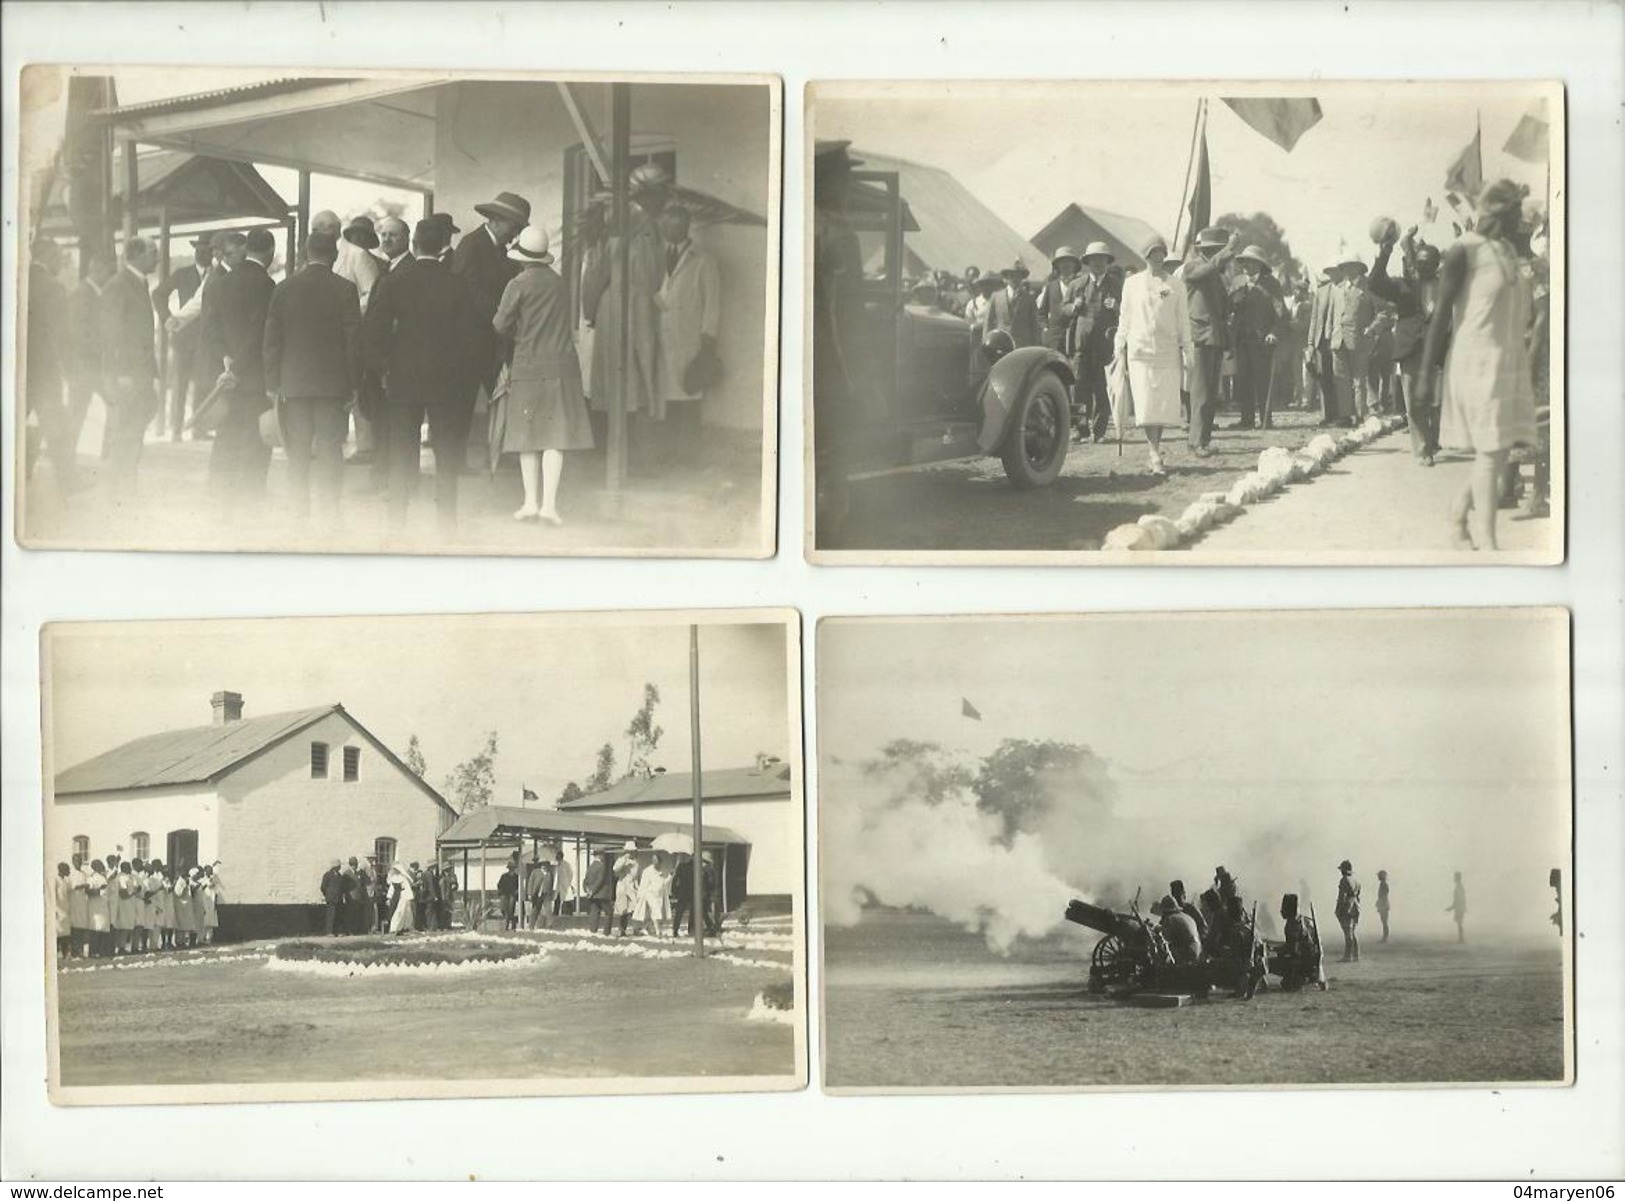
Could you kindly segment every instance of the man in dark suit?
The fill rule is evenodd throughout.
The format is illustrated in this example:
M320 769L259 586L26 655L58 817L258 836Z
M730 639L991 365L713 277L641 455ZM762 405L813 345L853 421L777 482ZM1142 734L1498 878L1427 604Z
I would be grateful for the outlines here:
M373 445L376 451L372 471L372 486L375 492L387 492L390 462L388 425L389 407L385 400L382 378L377 371L364 367L357 403L371 424ZM382 219L375 225L379 242L378 255L384 276L409 267L415 261L411 249L411 229L402 218L390 216Z
M172 440L181 440L188 407L188 396L195 381L199 328L195 323L175 332L171 339L170 350L175 384L169 407L169 432ZM159 312L168 316L171 296L176 298L182 310L202 286L212 261L210 238L200 235L192 241L194 261L170 272L155 291L154 302ZM206 389L197 399L201 399L213 381L201 385Z
M133 489L147 427L155 413L157 373L155 340L157 321L147 278L156 267L159 253L153 241L137 236L125 241L124 264L102 293L100 316L103 364L103 397L109 409L106 448L109 484L116 489Z
M369 363L384 374L390 433L390 522L397 530L405 524L409 500L419 477L419 430L427 414L435 457L436 499L442 531L456 529L459 466L466 442L469 415L489 322L480 324L468 286L439 259L447 235L442 224L427 219L416 224L413 237L414 265L383 276L376 285L364 320L364 339Z
M1114 268L1115 257L1105 243L1096 241L1086 247L1083 257L1084 268L1072 336L1079 416L1077 435L1079 442L1087 438L1097 443L1105 438L1112 409L1106 387L1106 369L1113 357L1122 290L1122 273Z
M305 267L274 287L265 322L263 362L266 391L274 398L281 398L281 415L289 466L290 502L294 515L302 520L310 512L312 475L323 515L336 516L340 500L344 443L348 428L348 408L360 386L361 312L355 286L333 274L338 249L331 234L312 233L305 243Z
M97 251L90 254L87 272L69 298L68 341L68 402L66 443L77 447L91 401L103 388L103 348L100 313L103 291L115 274L116 262L104 252Z
M503 359L503 344L493 328L493 319L506 286L522 268L506 257L509 245L530 220L530 202L511 192L502 192L492 201L474 207L485 220L482 226L461 239L451 257L451 272L465 284L473 306L479 332L471 348L477 371L469 383L470 396L458 445L466 448L468 434L467 417L475 411L478 390L483 387L488 397L493 390ZM436 453L437 473L442 469L442 458ZM457 457L456 467L462 469L463 456Z
M324 907L324 929L326 935L331 936L347 932L340 919L345 893L345 884L339 859L334 859L320 881L320 890Z
M264 369L265 325L274 285L267 270L276 250L271 232L257 227L245 237L246 258L220 281L218 289L218 328L225 369L235 377L235 386L222 400L225 407L209 462L210 490L216 500L227 507L263 496L271 452L260 435L259 418L269 406Z
M1418 398L1418 381L1426 332L1437 306L1440 287L1438 277L1441 255L1438 249L1425 243L1416 245L1414 226L1399 243L1403 249L1404 268L1402 278L1396 280L1388 274L1388 264L1398 236L1392 231L1380 246L1369 279L1369 293L1394 305L1398 320L1394 333L1394 356L1400 366L1401 409L1408 421L1413 452L1420 463L1431 467L1439 450L1439 414L1435 389L1429 389L1429 402L1423 405Z
M30 475L37 458L39 440L52 463L58 489L66 494L77 487L75 448L68 440L68 411L65 396L68 306L66 291L56 275L61 267L61 251L53 239L39 238L30 248L26 329L26 368L25 391L27 409L37 425L26 440L25 462Z
M1269 394L1273 384L1274 349L1279 339L1282 311L1279 299L1279 286L1261 247L1249 246L1236 257L1240 271L1229 296L1232 312L1231 333L1236 369L1233 386L1240 411L1240 420L1234 428L1244 430L1271 426Z
M1190 384L1191 418L1188 429L1188 443L1192 453L1202 458L1212 453L1209 446L1219 399L1224 355L1229 345L1230 303L1225 281L1225 269L1238 252L1239 235L1223 227L1215 226L1202 230L1181 270L1187 289L1194 352Z
M1331 426L1337 424L1338 412L1331 348L1331 313L1334 290L1338 287L1341 266L1331 266L1322 271L1313 295L1304 355L1319 395L1321 414L1320 426Z

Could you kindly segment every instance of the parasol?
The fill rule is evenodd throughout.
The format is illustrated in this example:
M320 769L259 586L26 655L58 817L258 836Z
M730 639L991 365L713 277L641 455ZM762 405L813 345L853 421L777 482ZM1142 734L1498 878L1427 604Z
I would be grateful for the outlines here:
M653 850L674 854L693 854L693 842L690 834L677 831L671 831L658 835L653 842Z

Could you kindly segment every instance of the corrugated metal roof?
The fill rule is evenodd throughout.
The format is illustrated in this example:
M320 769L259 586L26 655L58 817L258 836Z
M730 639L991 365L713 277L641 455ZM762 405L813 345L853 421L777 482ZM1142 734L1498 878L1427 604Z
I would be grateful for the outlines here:
M560 803L558 807L564 810L581 810L649 804L687 802L692 796L692 772L675 773L667 772L645 779L628 777L605 790ZM790 794L791 769L789 764L781 763L766 771L750 768L723 769L704 773L702 795L703 801L779 797L788 798Z
M341 708L337 704L330 705L157 734L131 741L57 774L55 781L55 795L62 795L207 782L228 771L238 763Z
M463 815L439 837L440 844L476 844L482 841L533 835L556 837L582 835L604 838L652 841L658 835L670 832L687 832L689 827L681 823L652 821L545 809L531 809L508 806L488 806ZM726 827L705 823L702 836L706 842L749 845L749 840Z
M1107 242L1119 262L1124 268L1137 269L1145 265L1140 251L1157 231L1149 224L1137 218L1090 206L1073 203L1068 205L1038 233L1030 241L1047 256L1061 245L1070 245L1081 252L1088 242L1098 239Z
M905 245L921 266L960 273L967 264L995 272L1011 265L1019 258L1038 279L1048 273L1049 263L1045 255L1002 220L946 170L853 147L852 155L863 160L862 170L897 171L901 193L920 229L905 236Z
M163 98L100 110L94 115L115 118L158 115L163 113L179 112L220 102L263 98L305 90L332 83L350 82L349 78L331 77L289 77L241 85L233 87Z

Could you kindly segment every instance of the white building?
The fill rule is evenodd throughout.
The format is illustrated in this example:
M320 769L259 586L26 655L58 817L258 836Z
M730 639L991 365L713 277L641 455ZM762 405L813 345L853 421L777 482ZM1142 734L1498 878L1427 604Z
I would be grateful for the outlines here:
M221 861L223 903L220 909L221 938L314 930L321 877L334 858L433 862L437 837L456 817L450 805L339 704L244 719L242 695L227 691L212 695L213 724L141 737L58 773L54 782L48 837L51 858L65 861L74 851L96 859L116 850L123 858L157 858L178 869Z
M739 850L748 855L748 894L753 897L794 895L803 876L802 813L793 800L791 765L776 758L762 756L754 766L703 771L703 822L725 827L749 845ZM558 804L560 811L687 825L691 813L692 773L658 772L647 780L628 776L608 789Z

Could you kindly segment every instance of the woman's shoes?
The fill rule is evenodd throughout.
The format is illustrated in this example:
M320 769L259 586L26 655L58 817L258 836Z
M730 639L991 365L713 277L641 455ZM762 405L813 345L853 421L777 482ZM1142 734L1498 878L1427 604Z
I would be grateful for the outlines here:
M513 513L513 519L518 522L535 521L539 519L541 515L539 510L535 507L531 506L523 506Z

